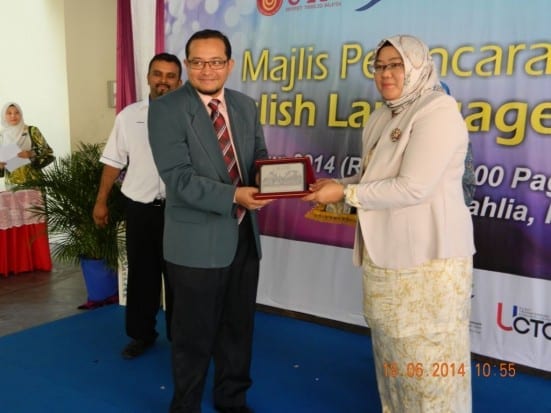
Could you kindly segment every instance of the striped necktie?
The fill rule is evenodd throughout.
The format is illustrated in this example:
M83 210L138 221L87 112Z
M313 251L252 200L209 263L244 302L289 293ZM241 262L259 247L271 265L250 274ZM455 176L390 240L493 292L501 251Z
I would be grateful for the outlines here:
M221 102L217 99L213 99L207 104L211 110L211 118L217 137L220 149L222 153L227 169L228 173L233 184L238 186L242 184L237 164L237 160L234 152L226 122L218 107ZM237 212L238 223L240 223L245 215L246 209L238 205Z

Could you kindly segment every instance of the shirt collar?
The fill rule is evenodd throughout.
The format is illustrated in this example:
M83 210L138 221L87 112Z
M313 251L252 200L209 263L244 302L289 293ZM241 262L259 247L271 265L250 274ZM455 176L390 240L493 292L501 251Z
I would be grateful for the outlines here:
M197 92L201 100L204 104L207 108L208 107L208 103L213 99L217 99L221 102L220 104L221 108L226 108L224 93L224 89L222 89L219 95L218 95L214 97L210 95L206 95L201 93L198 91Z

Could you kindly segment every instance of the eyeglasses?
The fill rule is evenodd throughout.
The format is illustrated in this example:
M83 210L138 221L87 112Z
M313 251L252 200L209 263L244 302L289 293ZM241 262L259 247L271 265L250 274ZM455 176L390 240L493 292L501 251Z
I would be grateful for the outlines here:
M220 70L224 68L226 66L227 60L214 59L214 60L207 61L199 60L192 60L188 61L188 63L191 69L198 70L202 70L207 64L210 69L216 70Z
M400 62L395 62L384 65L378 64L371 65L370 69L371 73L376 74L381 74L385 71L388 70L392 72L395 72L404 67L404 64Z

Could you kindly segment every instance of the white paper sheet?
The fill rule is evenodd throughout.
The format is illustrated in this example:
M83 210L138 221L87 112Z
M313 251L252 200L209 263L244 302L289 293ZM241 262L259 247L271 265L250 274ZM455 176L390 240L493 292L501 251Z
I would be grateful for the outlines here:
M26 158L21 158L16 155L22 150L14 143L13 143L0 146L0 162L6 162L5 169L11 172L20 167L30 163L30 160Z
M13 143L2 145L0 147L0 162L6 162L11 159L18 156L16 155L21 151L17 144Z

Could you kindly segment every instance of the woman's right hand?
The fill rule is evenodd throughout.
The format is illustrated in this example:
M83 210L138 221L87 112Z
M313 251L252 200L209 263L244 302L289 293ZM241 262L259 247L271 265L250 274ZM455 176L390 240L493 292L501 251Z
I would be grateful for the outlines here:
M20 152L19 151L18 156L19 158L28 159L32 158L34 155L33 151L24 150Z
M323 204L333 203L340 202L344 197L344 185L332 179L321 179L312 184L311 184L309 188L311 193L301 198L302 200L307 201L312 201Z
M313 192L320 190L322 187L332 182L335 183L335 180L330 178L319 178L321 179L317 179L315 183L309 185L309 190Z

